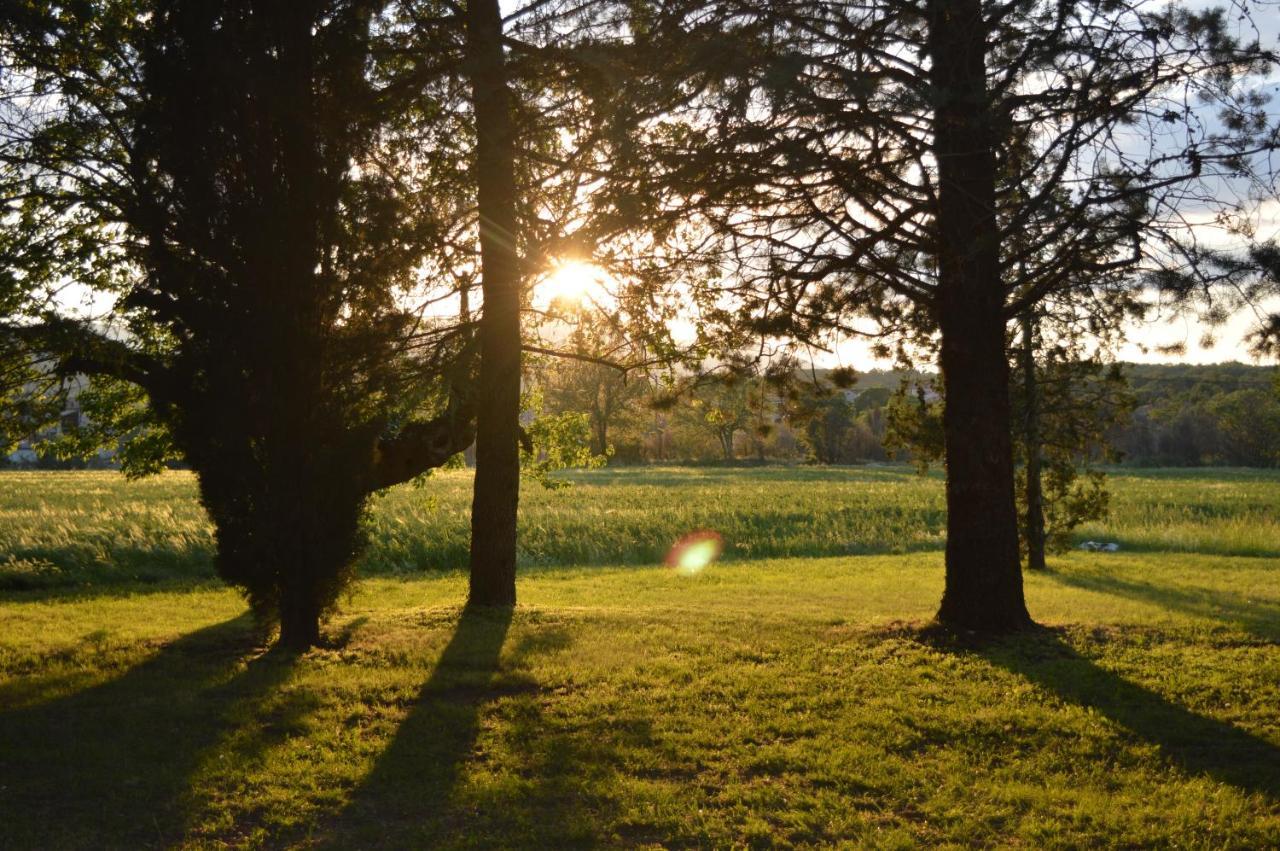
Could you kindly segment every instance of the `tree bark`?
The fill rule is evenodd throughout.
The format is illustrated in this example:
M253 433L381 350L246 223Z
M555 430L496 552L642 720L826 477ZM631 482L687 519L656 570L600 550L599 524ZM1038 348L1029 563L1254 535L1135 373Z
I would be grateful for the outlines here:
M1027 551L1027 567L1031 570L1046 570L1045 551L1045 524L1044 520L1041 461L1042 447L1040 430L1039 389L1036 376L1034 339L1036 330L1035 317L1028 311L1023 314L1020 320L1023 343L1020 353L1025 399L1024 439L1026 458L1026 466L1024 535Z
M278 646L294 652L304 652L319 643L321 612L320 607L309 600L308 588L290 588L286 587L280 603L280 624Z
M480 228L482 311L479 327L481 356L477 413L476 470L473 498L469 604L514 605L516 598L515 580L517 519L520 476L518 446L521 357L520 315L521 278L516 240L516 189L511 101L502 42L502 24L498 0L471 0L467 6L467 50L472 72L472 93L477 133L476 166Z
M369 491L377 491L412 479L428 470L442 466L449 458L465 450L475 438L475 430L470 420L470 407L459 407L429 421L407 423L394 438L378 440L374 447L374 459L371 467Z
M946 398L944 425L948 507L945 592L936 619L948 627L988 633L1012 631L1031 625L1023 594L1014 487L1008 371L1005 343L1004 295L1000 272L998 224L995 217L994 120L986 88L985 67L986 36L980 0L930 0L928 42L935 99L934 149L938 168L938 291L936 308L941 336L941 368Z

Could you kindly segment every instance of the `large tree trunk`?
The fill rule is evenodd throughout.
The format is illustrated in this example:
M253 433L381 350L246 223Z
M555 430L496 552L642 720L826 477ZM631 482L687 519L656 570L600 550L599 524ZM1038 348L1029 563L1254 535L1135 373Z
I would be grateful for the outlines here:
M994 122L985 85L985 31L980 0L931 0L929 7L929 42L932 84L937 98L934 142L939 184L938 238L939 290L936 307L941 335L941 367L946 399L944 419L948 515L945 592L936 618L949 627L992 633L1019 629L1031 624L1025 605L1018 548L1003 291L1000 273L998 225L995 216Z
M280 627L278 643L281 647L296 652L303 652L319 643L322 610L309 599L308 589L304 587L293 589L286 586L280 606Z
M1035 344L1036 322L1029 310L1021 318L1022 346L1020 353L1025 402L1024 443L1026 462L1024 536L1027 553L1027 568L1033 570L1046 570L1045 549L1045 526L1043 504L1041 459L1042 447L1040 429L1039 394L1035 362Z
M473 499L469 603L484 605L513 605L516 598L515 580L517 519L520 474L518 449L521 364L520 306L521 278L516 240L516 190L511 102L502 43L502 25L498 0L470 0L467 7L467 35L477 136L476 171L478 194L483 305L480 323L481 357L477 414L476 470Z

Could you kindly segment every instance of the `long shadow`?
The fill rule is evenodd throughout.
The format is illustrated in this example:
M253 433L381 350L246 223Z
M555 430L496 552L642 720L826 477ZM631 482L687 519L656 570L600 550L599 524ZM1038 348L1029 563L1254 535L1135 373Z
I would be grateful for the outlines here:
M590 718L576 717L569 724L558 720L535 700L521 702L509 709L505 744L524 782L514 789L499 783L480 799L474 823L478 837L520 837L521 846L533 848L590 848L602 846L655 847L673 844L670 832L646 822L635 813L620 821L621 803L617 796L618 776L658 777L692 783L697 773L676 764L660 770L630 762L624 752L659 751L651 720L641 713L619 715L613 712Z
M1247 598L1236 592L1196 587L1189 588L1155 584L1127 579L1111 575L1092 573L1086 574L1049 570L1040 574L1058 583L1072 587L1142 600L1172 610L1237 626L1254 635L1268 640L1280 640L1280 603L1268 600Z
M385 749L347 807L336 816L325 847L340 849L376 845L391 847L429 847L466 829L465 822L451 823L449 801L463 765L478 740L483 706L502 695L534 689L531 682L499 676L499 660L512 618L512 608L470 607L463 609L452 636L389 746Z
M986 659L1056 694L1061 700L1098 711L1139 738L1157 746L1163 755L1190 774L1204 774L1247 793L1258 793L1273 801L1280 800L1280 747L1228 723L1200 715L1102 667L1073 648L1057 630L1041 629L1036 633L972 648Z
M696 768L671 757L655 758L654 764L637 765L636 753L660 753L651 718L640 706L623 709L615 705L597 714L576 707L563 717L557 711L559 688L553 683L538 684L544 688L504 702L493 748L503 762L490 782L468 791L465 829L425 836L431 846L479 845L566 849L606 846L657 847L672 840L668 826L657 827L632 812L628 818L619 819L618 776L677 778L687 783L696 779ZM503 653L503 669L523 667L532 657L569 652L573 642L568 631L543 629L535 631L522 630L519 639Z
M181 840L189 811L189 781L205 752L225 734L226 718L240 703L260 698L289 675L294 657L279 653L262 653L251 617L245 615L189 634L162 647L156 654L111 681L43 703L40 683L33 683L25 706L0 712L0 848L133 848L170 846Z

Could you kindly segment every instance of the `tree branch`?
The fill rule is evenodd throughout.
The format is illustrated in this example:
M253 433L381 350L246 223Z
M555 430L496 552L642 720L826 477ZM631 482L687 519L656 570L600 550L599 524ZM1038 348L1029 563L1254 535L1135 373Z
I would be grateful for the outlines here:
M162 395L168 370L158 358L132 348L123 341L110 338L82 323L67 319L51 318L41 323L28 325L0 324L0 337L5 337L34 355L45 355L54 359L56 372L63 375L81 374L113 377L139 386L153 396Z
M440 467L450 458L471 444L475 437L474 411L468 405L450 409L432 420L409 422L394 437L379 440L374 449L374 457L370 475L370 492L375 491L408 481L429 470Z
M646 362L642 364L624 364L607 358L572 352L550 349L532 345L524 344L522 350L530 353L553 357L580 361L608 367L616 370L624 375L634 369L648 365L653 362Z

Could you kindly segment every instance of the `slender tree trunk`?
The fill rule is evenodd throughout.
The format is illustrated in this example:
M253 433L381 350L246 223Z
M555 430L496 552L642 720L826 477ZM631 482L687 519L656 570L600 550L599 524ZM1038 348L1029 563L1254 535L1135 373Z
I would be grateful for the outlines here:
M1040 429L1039 390L1036 375L1034 338L1036 331L1036 320L1029 310L1020 319L1023 344L1020 353L1025 399L1025 423L1024 438L1026 458L1026 470L1024 534L1027 550L1027 568L1033 570L1046 570L1045 551L1045 525L1043 507L1041 460L1042 449Z
M516 530L519 489L518 421L521 368L520 302L521 278L516 240L516 190L511 102L502 43L502 25L498 0L471 0L467 5L467 35L477 136L476 170L480 227L482 312L479 329L481 357L477 414L476 473L473 498L469 604L510 605L515 603Z
M607 388L598 388L592 408L592 414L594 422L594 443L593 452L598 455L604 455L607 449L607 439L608 419L610 411L607 395Z
M766 422L766 407L765 386L762 381L759 391L759 404L757 408L757 425L754 437L758 460L762 464L766 462L766 447L764 433Z
M991 633L1020 629L1031 623L1024 601L1018 543L1003 294L995 204L994 122L985 85L986 36L980 0L929 0L929 44L932 84L937 98L934 147L938 168L938 238L939 288L936 307L941 335L941 367L946 399L944 419L948 515L945 592L936 618L949 627Z

